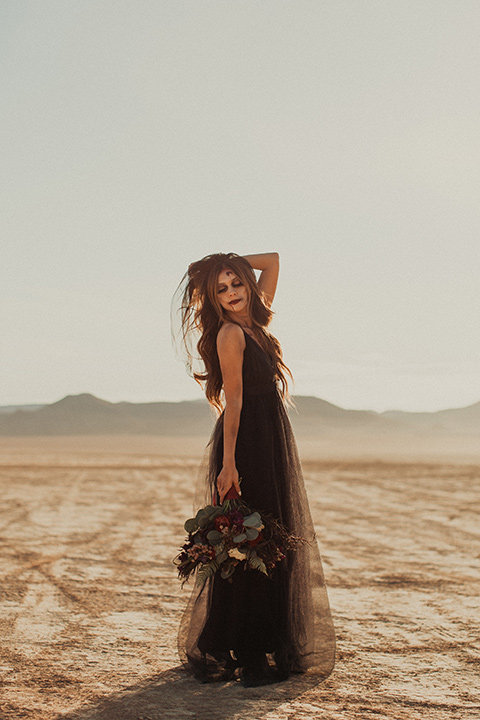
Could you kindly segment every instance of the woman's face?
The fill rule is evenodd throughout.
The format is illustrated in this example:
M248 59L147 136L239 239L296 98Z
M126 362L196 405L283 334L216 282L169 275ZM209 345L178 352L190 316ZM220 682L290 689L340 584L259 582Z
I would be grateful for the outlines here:
M247 289L233 271L228 268L224 268L219 274L217 282L217 295L220 305L229 313L245 315L248 311L248 293Z

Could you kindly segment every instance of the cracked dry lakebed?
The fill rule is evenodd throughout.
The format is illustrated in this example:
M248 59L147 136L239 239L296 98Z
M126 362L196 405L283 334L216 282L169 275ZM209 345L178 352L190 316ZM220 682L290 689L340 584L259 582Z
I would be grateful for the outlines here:
M202 453L198 439L170 442L164 438L94 438L2 438L0 448L1 613L0 617L1 719L48 720L285 720L373 718L447 720L480 718L480 465L473 462L339 457L316 458L311 451L302 464L321 550L337 636L337 660L333 674L322 683L307 674L270 687L244 689L238 682L202 686L182 671L176 649L176 630L189 594L189 585L181 589L172 560L184 539L183 522L192 513L192 492Z

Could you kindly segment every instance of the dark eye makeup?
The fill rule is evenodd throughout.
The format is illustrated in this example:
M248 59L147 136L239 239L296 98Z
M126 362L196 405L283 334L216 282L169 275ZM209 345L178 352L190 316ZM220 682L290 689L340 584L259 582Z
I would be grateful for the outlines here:
M243 285L244 284L239 281L236 281L232 283L232 287L239 287ZM228 288L225 286L223 286L218 289L218 293L222 293Z

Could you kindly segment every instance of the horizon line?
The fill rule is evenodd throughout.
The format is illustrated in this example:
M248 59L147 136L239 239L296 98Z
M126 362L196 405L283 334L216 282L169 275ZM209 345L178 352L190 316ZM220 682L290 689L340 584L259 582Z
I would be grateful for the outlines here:
M113 405L122 403L136 405L154 404L159 403L178 404L188 402L207 402L206 398L194 398L179 400L162 400L132 401L126 400L114 401L106 400L89 392L83 392L79 393L70 393L52 402L37 403L33 402L25 403L9 403L4 405L0 405L0 411L3 409L20 409L28 407L40 409L57 403L68 398L77 398L83 396L87 396ZM311 398L328 404L339 409L354 412L367 412L380 415L392 412L410 414L433 414L453 410L462 410L480 404L480 399L470 404L466 405L443 408L436 410L403 410L392 408L386 410L380 411L364 408L361 409L345 407L315 395L308 395L292 394L291 398Z

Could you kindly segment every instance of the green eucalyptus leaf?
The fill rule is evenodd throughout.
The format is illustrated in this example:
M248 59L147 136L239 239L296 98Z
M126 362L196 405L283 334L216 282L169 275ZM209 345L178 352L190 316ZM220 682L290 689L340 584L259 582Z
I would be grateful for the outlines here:
M207 533L207 538L212 545L217 545L223 538L223 534L216 530L212 530Z
M228 554L226 550L222 548L220 552L216 555L216 560L219 565L220 565L228 559Z
M207 514L203 508L202 508L197 511L195 518L197 521L198 522L202 517L207 516Z
M258 537L259 533L259 532L256 528L252 527L248 527L246 530L246 536L249 541L253 541L254 540Z
M244 527L258 527L262 525L261 515L257 512L255 512L250 515L244 518L243 523Z
M196 519L194 518L190 518L185 521L184 526L185 531L189 534L193 533L194 531L198 529L198 524Z
M243 542L247 539L247 535L245 533L241 533L233 538L233 540L235 543L239 543Z

